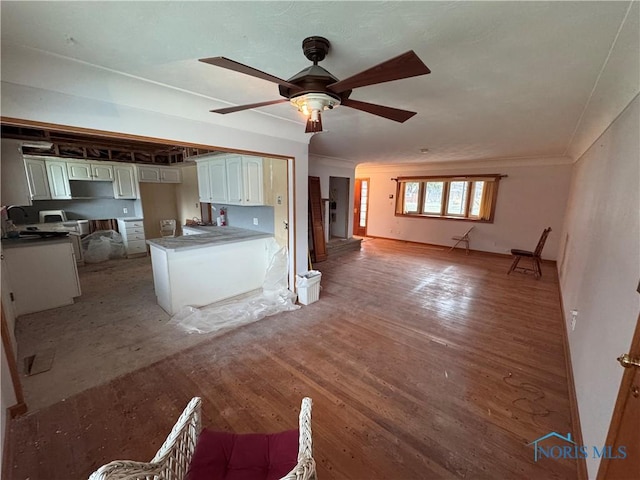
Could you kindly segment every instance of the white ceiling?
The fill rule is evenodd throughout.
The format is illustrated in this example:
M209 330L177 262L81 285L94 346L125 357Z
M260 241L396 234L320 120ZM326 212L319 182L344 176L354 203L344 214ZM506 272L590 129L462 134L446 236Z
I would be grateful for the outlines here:
M386 163L559 156L572 155L592 117L604 123L599 111L590 111L595 92L606 97L610 92L597 90L614 47L638 58L638 2L301 2L1 2L3 59L14 48L29 48L64 56L199 95L202 110L280 98L275 84L198 62L201 57L224 56L286 79L311 64L302 54L301 44L304 37L317 34L331 41L331 50L321 65L339 78L345 78L406 51L414 50L433 72L429 75L356 89L350 98L419 112L404 125L342 106L323 115L324 132L311 138L310 154L354 161ZM256 118L304 130L304 121L289 104L282 104L234 114L233 122ZM626 97L638 93L638 61L619 61L624 75L631 78L632 90ZM162 89L158 89L153 102L163 103ZM427 156L418 153L423 146L429 149ZM3 80L11 74L3 67ZM103 100L109 101L109 92L105 90Z

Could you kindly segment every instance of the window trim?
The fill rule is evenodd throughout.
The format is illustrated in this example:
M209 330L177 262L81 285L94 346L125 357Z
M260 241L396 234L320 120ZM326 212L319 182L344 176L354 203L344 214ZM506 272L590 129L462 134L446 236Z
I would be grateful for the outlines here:
M399 217L436 219L471 222L486 223L494 223L500 179L508 175L496 174L471 174L469 175L445 175L423 176L411 176L399 177L392 179L397 182L396 189L396 201L395 216ZM495 186L492 193L490 214L488 219L484 219L470 216L473 187L473 183L478 181L494 182ZM455 215L450 215L446 214L446 210L449 199L450 182L463 181L469 183L468 187L465 212L467 216ZM426 193L425 183L430 182L444 182L440 214L428 213L420 213L424 208L424 201ZM403 185L408 182L419 182L418 201L418 213L404 213L403 209L404 205L404 189Z

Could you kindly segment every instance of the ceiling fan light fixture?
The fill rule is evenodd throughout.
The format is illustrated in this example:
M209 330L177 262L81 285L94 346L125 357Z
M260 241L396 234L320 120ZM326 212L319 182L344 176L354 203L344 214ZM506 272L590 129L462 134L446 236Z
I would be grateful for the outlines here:
M319 115L322 111L335 108L336 106L340 105L340 99L338 96L334 96L324 93L308 93L296 96L290 99L290 103L306 116L310 118L314 122L319 121Z
M306 124L305 133L316 133L321 132L323 131L322 127L322 123L321 116L320 112L317 112L317 119L315 120L314 121L313 117L309 117Z

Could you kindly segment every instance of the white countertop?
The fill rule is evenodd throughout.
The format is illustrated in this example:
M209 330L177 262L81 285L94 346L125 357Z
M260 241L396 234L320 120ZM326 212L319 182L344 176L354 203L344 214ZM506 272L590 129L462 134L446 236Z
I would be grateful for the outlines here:
M147 240L146 244L165 250L173 250L177 251L209 247L217 245L240 242L264 238L272 238L273 234L226 226L222 227L188 226L191 228L205 231L206 233L195 235L190 235L175 237L167 237Z

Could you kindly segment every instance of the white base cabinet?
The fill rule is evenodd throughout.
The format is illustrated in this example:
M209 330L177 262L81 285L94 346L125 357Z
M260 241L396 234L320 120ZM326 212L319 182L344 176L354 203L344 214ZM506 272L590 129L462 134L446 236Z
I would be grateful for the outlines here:
M261 288L263 284L268 265L268 246L272 238L259 238L259 239L181 250L169 250L150 245L155 291L158 303L167 313L173 315L186 305L200 307Z
M146 240L144 231L143 218L122 218L124 219L117 219L119 232L121 234L125 248L127 257L143 255L147 254Z
M8 276L16 315L20 315L42 311L74 303L74 297L80 296L81 292L74 251L71 241L67 239L42 241L27 245L3 247L4 258Z

